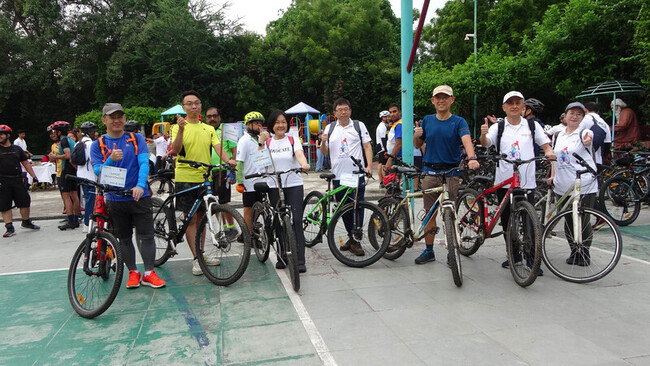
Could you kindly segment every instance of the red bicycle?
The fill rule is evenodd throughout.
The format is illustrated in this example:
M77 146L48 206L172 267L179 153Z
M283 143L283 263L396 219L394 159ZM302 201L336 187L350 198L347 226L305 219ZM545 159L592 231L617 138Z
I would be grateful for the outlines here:
M105 312L110 306L116 297L122 282L124 268L123 259L119 242L110 231L110 219L104 196L108 192L116 192L121 195L130 196L131 190L99 184L90 180L73 176L67 175L66 179L74 180L83 185L94 187L96 191L96 195L91 227L86 237L75 252L69 269L67 285L69 299L74 310L81 316L87 318L93 318Z
M526 160L516 159L512 160L501 156L488 156L485 158L497 161L504 161L513 164L513 176L498 185L486 189L480 193L473 189L466 189L460 194L456 205L459 229L461 238L459 250L464 256L469 256L475 253L487 238L499 236L502 232L492 233L508 201L511 207L509 221L505 236L507 251L507 257L510 264L510 271L516 283L523 287L531 285L537 277L542 258L541 249L542 226L533 205L526 200L526 192L520 185L520 178L519 169L520 165L547 158L537 157ZM488 202L490 196L502 187L507 187L508 191L496 208L490 208ZM476 176L474 180L485 186L493 185L493 179L489 177Z

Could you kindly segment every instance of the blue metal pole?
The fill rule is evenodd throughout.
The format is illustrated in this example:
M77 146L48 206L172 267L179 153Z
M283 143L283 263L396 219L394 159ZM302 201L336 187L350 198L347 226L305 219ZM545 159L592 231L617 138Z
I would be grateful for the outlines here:
M404 161L413 165L413 146L412 142L413 138L413 76L412 71L408 73L407 69L411 48L413 44L413 13L412 0L402 0L401 5L401 87L402 125L402 156Z
M474 48L475 64L477 64L477 35L478 37L477 30L477 4L478 0L473 0L474 4L474 33L473 42ZM476 131L478 123L477 116L477 94L475 90L473 97L473 108L474 130L474 135L473 133L474 138L477 138Z

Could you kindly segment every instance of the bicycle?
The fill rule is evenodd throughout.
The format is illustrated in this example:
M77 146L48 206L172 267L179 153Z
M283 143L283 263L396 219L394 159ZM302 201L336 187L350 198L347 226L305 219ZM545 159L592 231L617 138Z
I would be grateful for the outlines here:
M254 183L254 190L262 194L262 201L255 202L252 208L252 214L251 225L253 229L251 234L254 244L253 246L257 257L260 262L264 263L269 256L271 246L278 257L289 270L290 278L294 291L298 291L300 287L296 238L293 228L293 221L291 211L291 207L286 204L280 178L282 174L303 172L301 167L280 172L258 173L246 176L245 179L275 177L278 189L278 201L275 206L271 205L268 195L270 188L266 182L260 182Z
M505 155L491 157L491 159L508 162L513 165L513 176L497 185L487 189L480 193L472 189L467 189L459 195L457 202L457 214L461 233L459 247L460 253L466 256L474 254L484 242L486 238L496 237L502 233L492 233L508 201L511 207L509 221L505 238L510 271L516 283L523 287L531 285L537 277L541 262L541 243L542 229L534 206L526 200L526 192L520 185L519 167L524 164L546 158L536 157L527 160L515 159L507 159ZM507 193L501 201L494 212L488 212L488 197L502 187L507 187ZM475 180L488 179L475 176Z
M160 169L156 174L151 176L148 181L149 189L152 198L158 198L162 200L166 199L171 194L175 193L174 177L175 173L173 167ZM164 159L164 166L172 166L173 164L174 158L170 156Z
M85 238L74 253L69 269L67 281L68 298L74 310L81 316L85 318L93 318L105 312L111 305L118 293L122 282L124 266L120 243L111 232L110 216L105 201L104 193L115 192L122 195L131 195L131 190L100 184L90 180L74 176L67 175L66 179L75 180L81 184L95 188L96 194L91 226Z
M461 169L456 167L439 173L425 172L421 175L428 175L442 178L442 186L423 190L416 192L407 192L402 199L387 197L380 200L379 207L387 211L391 232L391 245L383 257L393 260L398 258L417 241L422 240L426 235L438 233L438 228L434 227L425 232L428 225L442 207L442 226L448 253L447 260L452 272L453 281L458 287L462 286L463 281L459 247L460 236L457 228L455 204L450 198L446 179L448 175ZM434 203L428 212L423 212L422 222L419 227L415 230L415 218L412 212L411 199L420 198L427 194L439 193L438 199ZM401 166L396 169L401 173L406 175L419 174L416 169Z
M602 205L603 212L609 216L617 225L624 226L630 225L638 218L641 207L641 203L650 203L650 191L648 188L650 181L648 177L650 173L650 168L645 159L642 159L634 163L633 168L629 170L622 171L614 175L602 184L599 190L598 196Z
M159 266L177 254L177 244L184 241L183 237L192 218L202 204L206 209L206 213L200 221L197 229L195 246L198 262L205 276L216 285L227 286L235 282L242 276L246 269L250 258L250 235L243 218L239 212L230 206L217 204L217 199L213 194L210 180L211 170L216 167L225 167L232 170L228 165L214 165L186 160L178 160L197 169L202 167L207 169L203 174L204 182L191 188L171 194L164 200L153 198L154 214L154 238L156 242L156 249L155 266ZM177 229L174 200L176 196L195 190L199 190L199 194L188 214L181 222L181 228ZM226 232L224 214L232 216L235 226L235 230L242 233L243 243L234 243L237 235L234 231ZM206 258L218 259L219 264L215 266L207 265Z
M388 247L390 239L387 216L378 206L370 202L357 200L358 193L356 186L348 186L342 185L331 191L331 184L336 175L331 173L320 174L320 179L325 179L328 185L326 195L318 191L312 191L304 198L302 223L307 247L312 247L321 241L323 235L327 230L328 245L334 257L342 263L352 267L364 267L374 263L382 257ZM349 240L355 240L362 247L363 255L359 256L348 250ZM358 174L364 174L367 178L372 176L365 172L359 159L351 158L359 170L353 172L356 178ZM336 201L335 195L340 192L345 192L342 200L333 207L331 203ZM369 241L363 241L365 230ZM348 242L344 243L343 237L349 237ZM349 199L352 203L346 203ZM349 184L354 185L354 181Z
M576 179L571 187L554 203L553 188L549 187L547 195L541 201L535 204L542 206L544 230L542 237L542 257L543 261L550 271L562 279L570 282L583 283L595 281L603 277L613 270L620 258L622 251L622 242L621 235L616 224L605 214L595 209L581 206L581 175L590 173L596 176L596 172L581 156L572 154L585 169L576 171ZM558 227L562 223L564 227Z

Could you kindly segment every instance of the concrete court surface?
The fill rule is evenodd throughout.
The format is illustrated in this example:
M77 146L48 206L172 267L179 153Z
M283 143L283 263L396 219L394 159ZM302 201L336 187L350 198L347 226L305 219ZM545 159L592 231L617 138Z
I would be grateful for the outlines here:
M189 249L181 243L179 256L156 270L169 286L155 290L147 287L131 290L122 288L109 311L92 320L80 318L72 309L67 298L66 285L67 268L74 250L84 237L80 230L59 232L57 220L40 220L41 230L33 233L16 225L17 235L0 241L0 365L124 365L446 365L650 365L650 251L647 244L650 237L650 211L645 207L636 223L622 229L625 252L616 269L601 281L580 285L562 281L548 272L525 290L514 283L508 270L499 267L506 254L502 237L489 240L472 258L463 258L464 285L457 289L444 262L444 246L437 244L438 261L416 267L412 261L424 247L420 242L394 262L382 260L364 269L349 268L335 260L324 243L307 250L307 273L301 276L301 290L297 294L291 290L285 272L274 270L272 259L261 265L253 255L244 277L230 287L218 287L190 273ZM41 208L34 215L53 216Z

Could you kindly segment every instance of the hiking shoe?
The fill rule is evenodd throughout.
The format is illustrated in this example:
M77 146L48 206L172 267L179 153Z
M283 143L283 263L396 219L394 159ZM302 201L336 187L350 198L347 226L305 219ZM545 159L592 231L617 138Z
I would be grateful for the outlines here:
M360 243L354 240L350 240L349 243L349 248L350 252L357 256L363 256L366 254L365 253Z
M220 263L219 257L218 259L216 255L210 255L206 257L204 257L206 265L211 266L218 266Z
M227 228L225 231L225 235L227 240L230 242L234 241L237 237L239 233L237 229L233 228Z
M508 268L510 268L510 264L508 260L506 260L501 264L502 268L510 269Z
M11 237L15 235L15 230L12 224L5 225L6 227L6 233L2 236L5 237Z
M155 271L152 270L149 276L143 276L141 282L144 285L149 286L153 288L158 288L166 286L166 282L162 280L156 275Z
M29 220L23 220L21 226L21 227L30 229L35 230L39 230L40 228L40 227L34 224L31 219L27 219Z
M298 267L299 273L303 273L307 272L306 265L304 264L299 264Z
M348 241L344 244L340 246L340 251L346 251L350 250L350 243L352 240L353 239L348 239Z
M79 225L78 223L74 223L66 222L65 224L58 226L59 229L63 231L67 230L68 229L75 229L79 227Z
M435 261L435 254L433 250L429 250L425 249L415 260L415 264L423 264L431 261Z
M128 280L126 286L127 289L134 288L138 288L140 285L141 278L141 274L137 271L131 270L130 272L129 270L129 275Z
M198 262L198 259L194 259L193 261L192 270L192 274L196 276L202 275L203 273L200 266Z
M243 238L243 234L241 233L237 236L236 240L237 242L242 243L244 242Z

